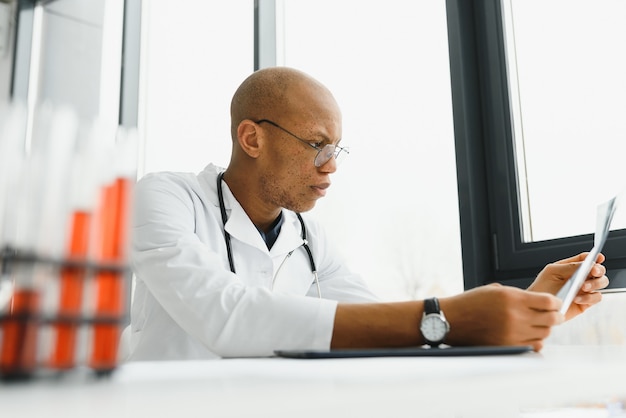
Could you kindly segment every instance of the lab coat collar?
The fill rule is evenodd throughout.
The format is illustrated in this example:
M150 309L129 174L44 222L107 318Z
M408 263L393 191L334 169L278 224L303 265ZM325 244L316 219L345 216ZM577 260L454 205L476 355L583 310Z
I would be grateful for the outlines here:
M228 199L232 198L231 205L231 211L225 227L225 229L232 237L244 242L272 255L284 254L292 251L302 245L303 241L300 235L300 230L296 216L291 212L283 210L284 221L277 239L270 251L259 232L232 194Z
M279 235L270 252L270 254L275 255L287 253L301 246L304 242L301 236L301 229L300 224L295 213L283 209L284 221Z
M287 253L297 248L303 244L299 222L295 213L283 209L284 220L278 238L269 251L259 232L232 193L226 183L223 183L223 188L224 204L228 218L224 228L233 238L241 241L273 256ZM217 198L217 168L209 166L206 170L211 170L211 174L215 173L213 180L216 197L216 206L220 207Z

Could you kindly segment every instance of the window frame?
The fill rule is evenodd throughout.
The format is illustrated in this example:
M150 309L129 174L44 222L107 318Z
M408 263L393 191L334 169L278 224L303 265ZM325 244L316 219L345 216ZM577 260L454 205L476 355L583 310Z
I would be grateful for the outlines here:
M521 233L512 124L508 85L502 8L500 0L446 0L447 4L454 128L457 164L459 207L463 261L464 288L468 289L492 282L496 282L526 288L545 264L589 250L593 245L593 234L588 234L527 243L523 242ZM611 281L608 291L626 290L626 252L619 249L626 248L626 229L611 231L603 251L607 258L605 265Z

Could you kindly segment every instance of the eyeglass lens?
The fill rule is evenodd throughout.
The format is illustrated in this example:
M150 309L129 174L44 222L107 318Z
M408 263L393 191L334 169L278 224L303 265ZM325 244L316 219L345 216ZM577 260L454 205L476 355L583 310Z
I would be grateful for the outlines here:
M338 147L332 144L327 144L319 151L315 159L314 163L316 167L320 167L330 160L334 156L336 160L336 163L338 166L348 153L349 153L347 149Z

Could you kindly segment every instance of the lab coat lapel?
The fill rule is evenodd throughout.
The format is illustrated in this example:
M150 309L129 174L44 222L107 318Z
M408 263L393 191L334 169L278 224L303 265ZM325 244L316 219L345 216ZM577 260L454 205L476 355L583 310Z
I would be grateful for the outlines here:
M224 229L234 238L259 249L268 254L267 246L261 235L247 215L228 187L224 187L224 203L228 218ZM287 253L301 246L303 242L301 236L300 226L296 216L293 212L287 211L283 211L284 221L279 235L270 252L271 256Z
M266 253L268 253L267 247L258 231L234 196L226 183L223 182L219 185L222 187L224 202L224 207L226 211L227 220L224 226L225 231L229 233L233 239L237 239ZM215 206L219 208L219 201L216 181L218 174L225 170L211 164L202 172L202 177L205 181L205 186L209 192L208 194L213 196L215 200Z
M284 254L292 251L302 245L303 241L301 237L300 225L294 213L286 211L283 211L284 221L279 235L270 252L271 255L275 255Z
M263 252L268 253L268 249L259 232L256 228L243 209L230 192L229 190L224 193L226 210L230 209L230 214L228 214L228 219L225 226L225 230L230 234L232 238L236 239L257 248Z

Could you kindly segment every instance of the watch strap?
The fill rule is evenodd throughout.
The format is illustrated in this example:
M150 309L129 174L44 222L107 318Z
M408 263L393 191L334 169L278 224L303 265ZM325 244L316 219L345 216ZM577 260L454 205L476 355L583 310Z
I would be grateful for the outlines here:
M435 297L431 297L433 298L425 299L424 302L424 314L440 313L440 308L438 299Z

